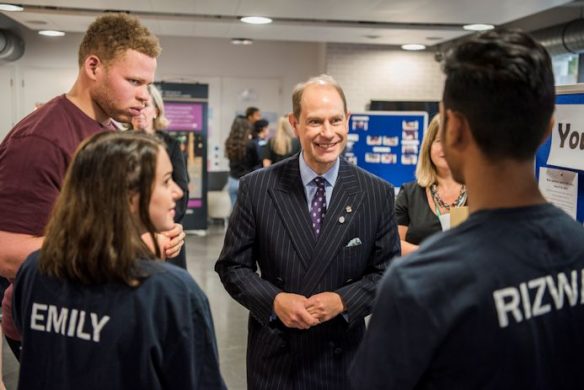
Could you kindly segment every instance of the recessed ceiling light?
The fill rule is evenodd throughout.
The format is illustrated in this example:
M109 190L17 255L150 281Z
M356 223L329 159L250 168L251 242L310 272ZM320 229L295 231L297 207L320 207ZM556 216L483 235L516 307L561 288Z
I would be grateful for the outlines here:
M253 40L245 38L233 38L231 41L232 44L237 45L249 45L253 44Z
M473 31L485 31L489 30L494 29L494 26L490 24L471 24L467 25L464 25L463 28L464 30Z
M5 11L12 12L19 11L23 11L23 7L18 5L4 3L0 3L0 11Z
M251 16L247 17L242 17L240 20L245 23L252 24L267 24L272 23L272 19L266 17L258 16Z
M65 35L65 33L61 31L53 30L41 30L37 33L40 35L51 37L60 37Z
M413 51L417 51L426 49L426 47L425 45L417 44L405 44L400 47L404 50Z

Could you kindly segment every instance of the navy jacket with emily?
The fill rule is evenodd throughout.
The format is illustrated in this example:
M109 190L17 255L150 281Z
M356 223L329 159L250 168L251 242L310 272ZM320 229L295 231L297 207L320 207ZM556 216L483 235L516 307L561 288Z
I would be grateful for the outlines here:
M222 251L215 268L230 295L250 311L247 359L249 389L291 389L348 388L347 369L365 330L364 317L370 313L374 298L376 286L391 259L401 251L394 214L394 190L391 185L341 159L338 175L319 238L314 235L299 168L299 154L270 167L247 175L241 179L237 203L232 214ZM308 297L324 291L336 292L340 295L347 309L345 314L307 330L287 329L273 314L274 297L281 292L297 293Z

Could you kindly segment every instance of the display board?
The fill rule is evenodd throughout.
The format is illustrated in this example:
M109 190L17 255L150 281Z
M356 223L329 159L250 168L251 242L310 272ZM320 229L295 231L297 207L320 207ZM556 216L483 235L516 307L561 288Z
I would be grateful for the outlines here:
M538 150L536 155L535 172L542 193L550 202L563 209L569 214L580 222L584 222L584 87L583 83L578 85L562 86L557 88L555 122L551 134Z
M415 169L423 135L428 124L428 114L424 112L411 111L401 112L378 112L353 113L350 118L348 139L345 157L348 161L372 173L389 182L397 188L406 182L414 180Z
M207 230L207 214L208 210L207 197L207 134L208 86L205 84L175 83L162 82L157 84L161 91L164 101L165 113L170 123L165 130L175 137L180 143L185 159L189 176L189 197L186 214L182 222L184 230Z

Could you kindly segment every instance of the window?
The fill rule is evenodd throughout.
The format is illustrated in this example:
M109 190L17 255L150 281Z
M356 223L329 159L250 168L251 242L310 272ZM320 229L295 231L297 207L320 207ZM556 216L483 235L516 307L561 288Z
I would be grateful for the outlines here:
M579 58L578 54L568 53L570 54L565 54L557 55L552 57L552 62L556 85L576 84L578 81L578 62Z

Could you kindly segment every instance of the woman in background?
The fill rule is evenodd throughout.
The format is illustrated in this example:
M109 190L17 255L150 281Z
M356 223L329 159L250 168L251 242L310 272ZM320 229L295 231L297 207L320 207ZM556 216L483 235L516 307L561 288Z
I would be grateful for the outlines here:
M396 217L401 243L402 256L416 250L421 242L433 234L442 230L439 216L450 213L451 207L459 207L465 205L467 197L465 186L455 182L444 156L438 132L439 128L439 117L437 114L432 120L423 139L416 171L416 180L402 185L396 199Z
M181 188L184 195L176 202L176 210L174 219L176 223L181 223L185 215L188 201L188 189L189 177L185 160L178 141L168 133L161 130L168 126L169 122L165 115L163 101L160 93L154 85L149 85L148 89L150 97L140 115L132 118L132 128L138 131L142 131L148 134L155 135L164 141L168 153L170 157L173 168L172 180ZM183 245L179 254L172 258L166 260L184 269L187 269L186 260L186 245Z
M21 389L223 389L224 385L219 371L215 337L209 305L205 295L186 271L158 260L161 250L154 236L174 226L175 202L183 196L182 191L172 179L172 166L163 143L154 137L130 132L119 133L106 132L95 135L80 145L72 161L48 225L41 250L31 254L19 269L15 283L13 312L15 323L22 334L22 346L19 385ZM143 234L151 237L152 249L141 239Z
M287 116L283 116L279 118L277 128L274 136L268 142L263 159L263 166L267 167L277 162L287 158L299 152L300 150L300 144L292 129Z
M257 153L255 145L252 139L252 129L250 123L245 117L237 116L233 121L229 135L225 142L225 154L229 161L230 170L228 180L228 190L232 208L235 204L237 198L237 194L239 186L239 179L246 174L253 170Z

